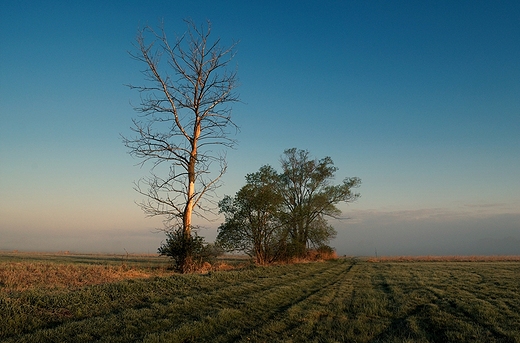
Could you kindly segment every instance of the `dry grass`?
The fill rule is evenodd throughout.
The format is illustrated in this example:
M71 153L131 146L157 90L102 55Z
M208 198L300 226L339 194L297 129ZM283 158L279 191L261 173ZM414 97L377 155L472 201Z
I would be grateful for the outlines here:
M86 286L112 283L128 279L146 278L160 276L173 275L173 271L169 269L170 263L168 259L157 257L157 255L117 255L95 254L72 254L67 252L53 253L31 253L15 251L0 253L0 292L23 291L34 289L57 290L72 290L81 288ZM196 272L201 273L217 271L226 271L245 268L250 265L250 259L243 256L224 256L213 264L206 263Z
M372 262L500 262L498 261L507 262L516 262L520 261L520 256L516 255L501 255L497 256L396 256L370 257L365 261Z
M331 249L313 249L308 251L307 255L307 259L313 261L319 261L334 260L338 258L338 256L335 250Z
M127 279L143 278L167 274L166 270L158 270L160 269L148 270L122 265L118 266L100 265L83 265L28 262L6 262L0 264L0 289L9 290L22 291L35 288L56 289L75 289L90 285L109 283Z
M307 252L306 256L302 257L293 257L286 259L279 260L269 264L266 266L273 265L283 265L300 264L329 261L338 259L338 254L334 251L319 251L312 249Z

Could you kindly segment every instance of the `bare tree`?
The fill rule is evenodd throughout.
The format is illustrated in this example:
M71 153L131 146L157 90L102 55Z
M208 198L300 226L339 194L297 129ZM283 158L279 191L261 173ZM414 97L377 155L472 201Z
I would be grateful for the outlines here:
M123 137L123 142L130 150L130 154L141 159L142 166L149 161L152 165L151 176L137 181L135 189L147 198L139 205L148 216L164 215L167 228L181 227L187 240L191 234L193 214L203 216L216 205L211 199L211 195L219 185L219 180L226 170L226 163L223 148L233 147L236 142L230 138L229 128L237 128L230 117L231 111L229 104L238 101L238 96L233 92L237 85L236 70L227 70L234 55L235 43L228 47L221 47L220 39L210 40L211 24L198 28L192 21L186 21L188 28L185 34L176 38L174 44L170 45L163 26L158 31L148 26L138 31L135 45L137 52L130 55L135 59L145 64L143 72L147 84L140 86L130 85L130 89L136 89L141 95L141 104L134 109L140 114L133 122L132 130L138 135L132 138Z

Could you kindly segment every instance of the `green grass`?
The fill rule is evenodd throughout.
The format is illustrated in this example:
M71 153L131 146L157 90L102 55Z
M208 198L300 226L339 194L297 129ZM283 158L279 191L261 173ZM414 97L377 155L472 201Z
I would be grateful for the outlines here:
M351 259L341 259L336 261L251 268L202 274L154 276L73 288L53 288L35 287L20 291L0 286L0 341L9 342L237 342L520 342L520 262L385 262L373 263Z

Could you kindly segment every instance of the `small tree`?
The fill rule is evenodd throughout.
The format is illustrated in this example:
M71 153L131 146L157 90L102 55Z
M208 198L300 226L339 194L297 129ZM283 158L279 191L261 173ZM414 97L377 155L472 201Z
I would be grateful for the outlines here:
M234 198L227 196L219 203L220 211L225 214L225 222L218 228L217 244L228 251L239 250L255 258L256 264L264 264L272 262L279 256L285 240L278 214L282 200L277 188L278 177L276 172L271 166L263 166L257 173L247 174L246 179L246 185L239 190Z
M135 189L147 198L139 205L148 216L165 215L166 231L176 235L181 231L184 242L176 248L189 250L180 252L179 269L184 272L191 270L192 251L189 242L195 238L191 235L193 214L204 216L204 212L213 210L208 197L218 186L220 178L226 172L226 162L223 153L217 147L232 147L236 142L229 138L228 127L236 127L231 119L228 104L239 100L233 92L236 86L236 71L226 71L233 56L234 44L229 47L221 47L219 39L210 41L211 25L199 28L191 21L187 21L188 30L171 45L163 28L158 31L148 27L138 31L136 42L137 53L130 55L145 65L144 75L147 85L129 87L141 93L141 104L134 109L140 114L139 119L133 119L133 130L137 135L133 138L123 138L124 143L130 150L130 154L142 160L142 165L149 161L152 165L151 176L136 183Z
M286 227L291 240L292 254L299 257L305 257L308 245L315 247L326 245L337 233L327 222L326 217L336 218L341 212L335 205L341 202L352 202L361 196L351 190L359 186L362 182L358 177L345 178L341 185L332 185L331 183L337 170L329 156L319 160L310 158L308 151L292 148L285 151L281 159L282 173L280 177L280 192L283 198L283 206L282 221Z
M162 243L158 250L160 255L170 257L173 263L173 267L176 271L183 272L189 272L199 270L205 262L213 263L217 257L223 253L223 251L213 244L205 244L204 239L195 232L193 232L187 240L182 229L179 227L174 230L170 230L166 232L166 242ZM185 262L188 253L191 253L191 263L187 266Z

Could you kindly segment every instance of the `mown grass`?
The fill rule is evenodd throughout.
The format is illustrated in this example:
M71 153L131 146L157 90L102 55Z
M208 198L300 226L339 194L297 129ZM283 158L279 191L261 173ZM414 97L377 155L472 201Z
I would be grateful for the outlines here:
M296 342L520 342L520 262L384 262L374 263L352 259L341 259L334 261L295 264L188 275L154 275L81 286L48 288L38 285L21 289L3 284L0 288L0 340L7 342Z

